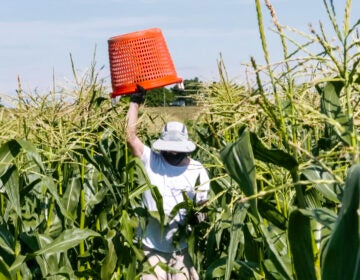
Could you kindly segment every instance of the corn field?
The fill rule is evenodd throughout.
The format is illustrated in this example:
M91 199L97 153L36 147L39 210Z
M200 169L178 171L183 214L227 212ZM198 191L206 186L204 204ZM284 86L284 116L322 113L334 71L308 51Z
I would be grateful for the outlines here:
M354 23L350 22L351 0L346 1L342 23L338 23L331 1L322 1L333 30L310 26L308 34L278 23L275 9L269 0L255 0L259 31L265 63L259 64L254 56L244 67L246 80L239 84L228 77L224 60L218 59L220 81L203 85L197 96L202 111L198 118L187 122L192 138L198 145L193 157L203 162L211 178L210 200L204 205L196 206L190 199L175 208L186 208L189 215L195 211L206 212L208 219L195 226L190 219L179 234L187 238L190 254L201 279L360 279L360 227L359 223L360 183L359 129L360 53L359 19ZM137 229L144 226L149 215L141 202L141 194L151 186L139 159L132 157L125 140L125 120L129 99L124 97L115 105L111 104L105 82L100 76L95 60L86 72L79 74L72 59L73 83L66 86L55 86L49 93L24 92L19 78L17 95L9 100L14 108L0 108L0 279L140 279L142 274L154 271L145 261ZM263 19L263 12L268 12L273 20L273 30L281 42L283 59L275 64L271 60ZM166 117L150 115L144 104L139 121L139 135L148 145L159 136L148 128L155 122L165 122ZM336 34L330 41L327 32ZM159 208L159 219L164 220L162 213ZM293 38L301 36L301 43Z

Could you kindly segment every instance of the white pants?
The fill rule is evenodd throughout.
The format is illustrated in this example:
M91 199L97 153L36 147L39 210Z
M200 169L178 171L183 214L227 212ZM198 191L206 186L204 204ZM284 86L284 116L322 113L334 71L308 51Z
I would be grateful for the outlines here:
M171 253L167 253L156 251L144 246L144 252L150 265L155 268L155 275L151 274L142 275L141 280L198 280L199 277L194 267L187 249ZM170 267L180 271L179 273L172 272L163 270L159 265L159 262L163 263Z

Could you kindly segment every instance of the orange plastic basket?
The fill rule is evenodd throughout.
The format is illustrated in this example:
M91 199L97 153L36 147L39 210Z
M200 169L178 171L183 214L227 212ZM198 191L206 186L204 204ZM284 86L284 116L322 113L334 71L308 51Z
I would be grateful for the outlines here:
M164 38L162 32L159 28L153 28L145 30L112 37L108 41L112 89L111 97L129 94L136 92L136 85L139 84L147 90L173 84L182 82L182 78L178 77Z

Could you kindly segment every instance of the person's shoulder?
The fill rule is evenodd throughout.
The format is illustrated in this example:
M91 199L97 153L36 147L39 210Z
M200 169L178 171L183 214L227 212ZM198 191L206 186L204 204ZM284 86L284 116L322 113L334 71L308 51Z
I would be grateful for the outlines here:
M190 163L195 164L203 165L202 164L200 161L200 160L192 158L194 157L189 157L190 161Z
M198 160L191 158L190 159L189 166L193 166L198 168L201 167L199 168L204 168L203 164Z
M144 144L144 153L151 153L152 150L151 149L148 145Z
M152 152L151 148L148 146L144 144L143 152L141 158L143 162L144 160L144 162L149 160L151 156Z

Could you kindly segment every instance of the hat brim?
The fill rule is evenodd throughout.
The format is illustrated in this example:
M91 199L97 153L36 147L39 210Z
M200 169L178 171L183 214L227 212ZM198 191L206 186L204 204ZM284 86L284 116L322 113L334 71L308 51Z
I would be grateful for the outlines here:
M192 152L196 149L196 145L191 141L167 141L160 139L158 139L152 144L152 148L156 150L163 151L185 152Z

